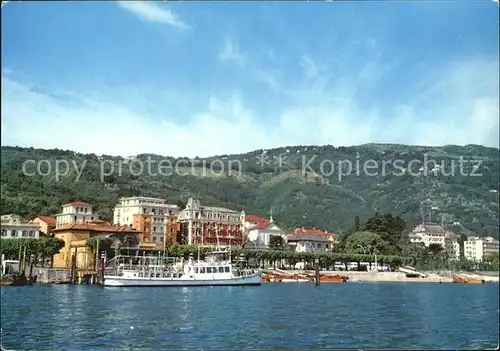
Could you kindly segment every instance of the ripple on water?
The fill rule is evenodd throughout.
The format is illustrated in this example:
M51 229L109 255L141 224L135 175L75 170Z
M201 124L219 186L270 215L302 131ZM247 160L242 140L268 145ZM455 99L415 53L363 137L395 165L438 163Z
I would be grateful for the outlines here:
M104 289L93 286L39 286L2 288L2 309L1 317L5 346L14 349L81 350L182 349L315 348L430 348L474 349L495 348L498 343L498 284L468 286L464 285L356 284L326 284L316 287L311 284L271 284L258 287L237 287L161 289Z

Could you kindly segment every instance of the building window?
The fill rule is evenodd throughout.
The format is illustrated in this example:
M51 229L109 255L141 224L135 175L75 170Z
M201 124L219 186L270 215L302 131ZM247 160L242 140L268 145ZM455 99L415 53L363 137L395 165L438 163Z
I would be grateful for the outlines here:
M5 229L1 229L1 236L6 236L7 235L7 231Z
M153 239L153 242L156 242L156 237L151 238Z

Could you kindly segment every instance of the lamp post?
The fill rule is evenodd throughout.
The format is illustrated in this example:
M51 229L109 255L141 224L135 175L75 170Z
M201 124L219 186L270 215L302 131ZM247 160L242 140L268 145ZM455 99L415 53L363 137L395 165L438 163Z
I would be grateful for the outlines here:
M315 282L316 286L319 286L320 284L320 274L319 263L319 259L317 256L315 259Z

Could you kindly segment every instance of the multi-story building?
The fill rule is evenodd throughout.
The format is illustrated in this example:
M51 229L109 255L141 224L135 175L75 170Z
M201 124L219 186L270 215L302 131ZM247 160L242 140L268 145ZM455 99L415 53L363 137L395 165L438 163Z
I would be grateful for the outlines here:
M217 207L202 206L199 201L191 198L188 201L185 209L179 212L178 217L180 227L176 242L184 244L207 245L214 246L218 245L223 246L242 246L244 242L245 211L239 212L225 208Z
M119 225L128 225L142 232L141 241L154 243L160 246L164 245L168 229L167 225L171 220L171 216L175 216L179 211L178 205L169 204L163 199L147 197L128 197L126 198L121 198L114 209L114 218L113 223Z
M75 201L70 203L64 204L62 207L62 213L56 215L56 228L58 228L65 225L79 223L85 223L91 221L98 220L98 215L92 213L92 205L84 202L79 201Z
M323 231L315 228L311 229L299 228L294 229L294 230L289 232L288 235L299 235L314 236L318 236L326 238L330 243L331 244L330 248L338 244L339 243L339 239L338 235L335 234L327 231Z
M56 217L46 216L37 216L29 221L29 223L37 224L39 228L40 233L47 236L51 236L52 235L52 231L56 228Z
M259 221L254 226L247 229L246 234L246 239L245 248L256 249L265 249L269 248L270 242L272 236L278 236L282 237L284 242L286 242L286 233L274 223L272 217L268 220L257 216L249 215L246 218L246 222L245 224L249 223L249 219L253 220L257 219Z
M474 261L483 261L485 257L491 254L499 252L499 241L491 237L483 237L469 236L464 242L464 255L466 259Z
M419 224L408 236L411 243L420 243L427 247L432 244L438 244L442 246L450 259L458 259L460 255L460 247L457 235L452 232L445 229L440 225L431 223L427 224Z
M166 215L165 218L165 243L169 244L173 244L177 243L178 234L180 230L180 224L178 220L177 215Z
M299 234L288 234L286 237L287 244L293 251L300 252L323 253L331 250L332 245L329 239L324 236L317 235Z
M23 222L20 216L12 214L8 215L2 215L1 220L0 231L2 239L18 239L25 238L38 239L40 236L39 228L38 224L29 223Z

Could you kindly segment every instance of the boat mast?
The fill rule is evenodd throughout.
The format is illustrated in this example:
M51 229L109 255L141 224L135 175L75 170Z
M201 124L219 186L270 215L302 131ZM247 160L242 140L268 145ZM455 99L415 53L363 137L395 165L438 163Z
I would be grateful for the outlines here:
M198 263L200 260L200 244L199 240L200 236L199 229L200 225L199 227L199 222L197 222L196 227L198 228L196 228L198 232L197 235L197 247L198 259Z
M220 245L218 232L218 228L219 226L217 222L215 225L216 240L217 244L217 246L216 251L220 251Z

